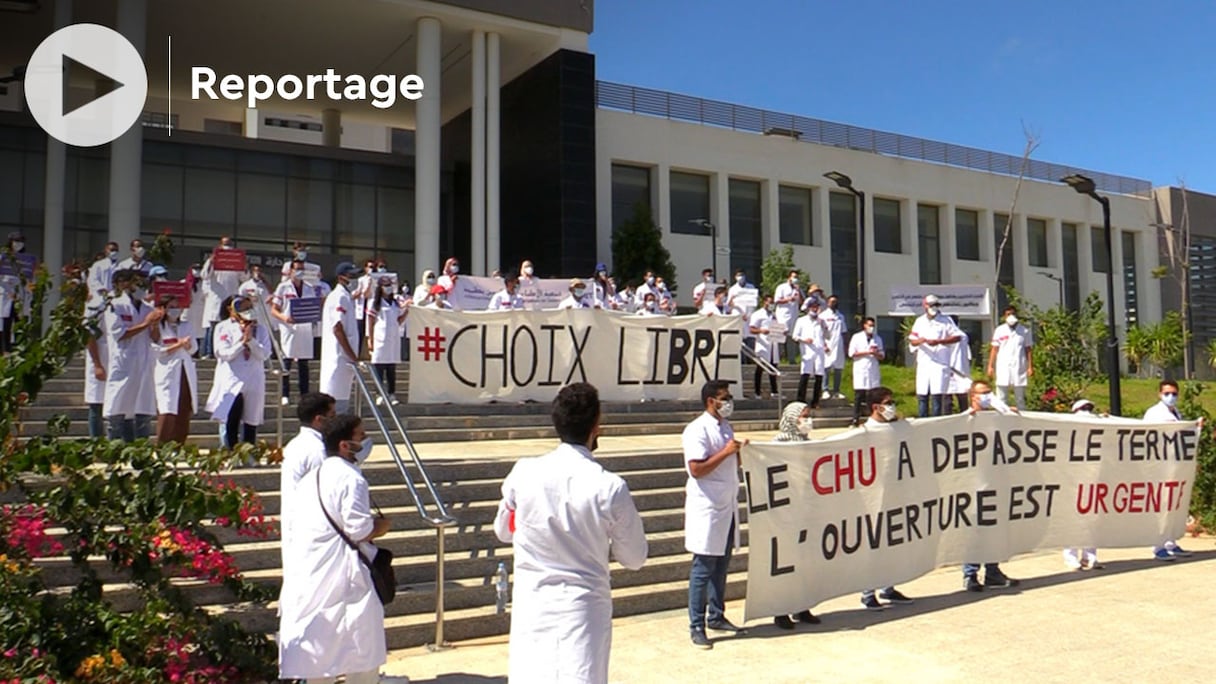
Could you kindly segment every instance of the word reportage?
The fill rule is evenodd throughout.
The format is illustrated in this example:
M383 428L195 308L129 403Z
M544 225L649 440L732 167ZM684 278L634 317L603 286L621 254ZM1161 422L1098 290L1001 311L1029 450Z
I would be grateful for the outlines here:
M195 66L191 70L191 99L198 100L205 96L211 99L246 100L246 107L257 109L258 103L276 96L284 100L295 100L302 97L308 100L323 98L333 101L359 102L368 100L370 91L372 107L387 109L395 106L398 95L413 102L423 96L424 82L417 74L402 76L383 74L373 76L369 79L359 74L342 75L329 68L322 74L309 74L303 77L287 74L274 78L265 74L227 74L221 77L211 67Z

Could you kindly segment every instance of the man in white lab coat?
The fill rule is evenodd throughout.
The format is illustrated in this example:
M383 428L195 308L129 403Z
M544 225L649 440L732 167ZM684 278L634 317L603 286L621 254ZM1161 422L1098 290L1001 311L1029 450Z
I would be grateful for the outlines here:
M815 409L819 408L825 372L826 326L820 315L818 300L808 300L806 314L798 319L790 334L799 344L801 360L797 402L808 402L807 392L810 379L815 378L809 401L810 408Z
M728 419L733 411L733 401L727 381L714 380L704 384L701 395L705 411L685 428L681 437L687 474L685 512L685 549L693 554L689 592L690 637L694 647L710 650L713 646L706 634L706 629L736 633L743 631L731 623L724 614L726 579L733 548L739 545L738 513L739 451L749 440L736 440Z
M846 319L838 308L839 301L837 295L832 295L827 298L827 308L819 313L819 318L824 323L825 339L825 376L823 399L833 397L843 400L844 396L840 391L846 356L845 340L844 336L847 328Z
M1159 423L1179 422L1184 419L1176 407L1179 390L1177 382L1167 379L1159 382L1159 401L1148 409L1143 416L1144 422ZM1154 546L1152 550L1153 555L1156 560L1169 562L1179 557L1188 557L1192 555L1171 539ZM1199 434L1202 435L1203 418L1199 422Z
M1019 410L1025 410L1025 393L1029 377L1033 375L1033 364L1032 357L1033 339L1030 330L1019 322L1015 308L1009 305L1003 312L1003 323L995 329L993 336L987 367L987 375L995 379L995 389L997 397L1008 403L1007 390L1013 388L1016 404Z
M876 332L876 323L874 318L868 316L863 323L863 329L852 336L848 348L848 356L853 362L852 372L853 376L854 404L853 423L859 426L862 406L870 406L872 402L867 395L870 390L880 387L881 380L879 363L886 357L882 338Z
M292 547L283 553L294 561L293 571L285 573L280 596L279 664L280 678L330 684L341 675L348 684L372 684L381 680L377 670L387 661L383 606L375 591L370 572L356 554L363 553L369 560L375 557L376 547L369 542L389 532L389 519L372 515L368 483L359 468L372 449L358 416L339 415L327 421L323 430L326 453L331 455L299 481L292 510L295 519L290 536ZM357 552L338 534L337 527L361 549Z
M525 304L522 298L518 293L519 280L517 276L513 275L508 275L505 280L505 284L504 289L498 292L493 295L488 306L488 310L492 311L507 310L521 310L525 309Z
M109 294L113 287L112 279L118 261L119 251L118 242L109 242L106 246L104 255L90 266L88 273L87 285L90 298L99 298Z
M326 421L336 415L333 397L320 393L307 393L300 397L297 413L300 423L300 432L283 447L280 480L280 513L281 547L284 568L294 567L294 563L288 564L288 552L295 550L298 546L292 536L292 529L295 524L297 503L296 490L304 476L322 463L326 456L324 441L321 431Z
M798 313L802 305L804 296L799 286L799 275L797 270L791 270L787 276L787 280L776 287L774 294L775 317L778 322L784 325L787 331L792 330L798 317ZM784 347L786 363L793 363L798 347L792 336L787 336Z
M916 390L918 397L918 413L920 417L945 415L947 411L946 402L950 376L955 373L951 365L951 355L955 345L962 339L962 333L951 317L941 312L939 298L931 294L923 299L924 314L916 319L909 335L909 345L916 354Z
M115 271L113 282L116 293L104 315L103 326L107 338L108 358L103 414L108 422L108 438L129 441L150 436L150 423L157 410L152 365L150 328L159 324L164 312L145 300L144 276L132 270Z
M576 383L562 388L553 402L552 419L562 445L542 457L519 460L505 480L494 528L499 540L513 544L515 586L510 635L509 681L513 684L605 684L608 680L612 608L609 556L633 571L643 566L649 550L642 523L624 479L600 466L592 456L600 429L601 413L597 389L588 383Z
M338 264L335 273L337 285L326 298L323 308L320 377L320 391L335 397L337 413L344 414L348 410L358 355L356 350L359 343L355 307L350 290L356 287L360 271L351 261Z
M207 329L201 354L205 357L212 356L214 351L214 328L219 323L228 319L229 312L222 310L222 304L227 298L237 295L244 273L237 271L218 271L214 269L213 258L209 256L204 262L200 274L204 294L203 323ZM228 236L222 236L216 250L229 250L235 248L232 239Z

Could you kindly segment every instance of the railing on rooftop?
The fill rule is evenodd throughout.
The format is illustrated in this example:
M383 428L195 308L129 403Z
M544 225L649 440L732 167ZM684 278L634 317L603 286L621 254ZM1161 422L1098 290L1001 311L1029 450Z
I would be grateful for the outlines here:
M789 114L775 112L669 92L603 81L596 81L596 107L756 133L783 136L796 140L929 162L1017 177L1022 164L1022 157ZM1053 183L1072 173L1080 173L1093 179L1098 190L1117 194L1148 195L1152 187L1149 181L1071 167L1030 159L1024 177Z

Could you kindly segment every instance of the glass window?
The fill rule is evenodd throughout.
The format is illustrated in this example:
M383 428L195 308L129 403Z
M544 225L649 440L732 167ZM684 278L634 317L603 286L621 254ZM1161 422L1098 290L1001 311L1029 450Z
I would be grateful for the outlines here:
M979 229L979 213L973 210L963 209L955 209L955 220L956 257L960 260L980 261Z
M806 245L813 245L812 224L812 198L810 189L787 186L779 186L779 223L780 241L787 244Z
M192 168L185 168L184 232L191 234L212 235L231 234L235 224L236 202L235 176L232 172Z
M748 274L761 274L762 251L761 186L760 182L731 179L729 183L730 241L731 256L730 271L741 268Z
M292 243L298 240L311 245L332 244L333 210L333 185L331 181L290 178L287 183L287 242Z
M69 204L66 220L69 224L79 227L104 230L109 227L109 160L81 155L77 162L77 177L75 211L71 211Z
M378 188L377 199L378 203L377 220L376 249L380 251L407 247L411 250L414 243L414 194L412 190L382 186Z
M997 213L994 217L993 224L993 247L994 261L998 261L998 285L996 297L998 311L1004 309L1008 304L1008 297L1005 291L1005 287L1016 287L1014 275L1014 243L1011 228L1007 242L1005 239L1006 231L1010 221L1009 215Z
M1047 225L1045 220L1028 218L1027 223L1028 261L1029 266L1036 267L1048 267Z
M710 235L710 228L689 222L696 219L710 219L710 176L706 175L672 171L669 175L670 183L670 196L671 232L679 234L702 235ZM735 181L731 181L733 187Z
M374 233L376 226L376 190L374 186L359 184L337 183L335 187L335 248L355 248L371 250L374 245Z
M935 206L922 204L917 206L919 275L921 284L942 284L941 262L939 208Z
M1110 256L1105 244L1105 232L1103 227L1091 226L1091 249L1093 272L1106 273L1110 270Z
M45 155L41 152L26 152L25 157L25 176L24 203L22 211L23 222L27 225L39 225L44 222L43 209L45 198Z
M614 232L627 220L633 216L637 204L641 203L651 209L651 172L649 168L619 164L612 164L612 224Z
M150 163L144 163L141 184L142 230L146 232L158 232L166 228L179 233L182 227L183 197L183 171L181 167Z
M1129 231L1121 231L1121 238L1125 303L1125 323L1128 327L1138 325L1139 321L1138 310L1138 282L1136 270L1136 234Z
M902 253L901 205L898 200L882 198L873 198L873 220L874 248L876 252L891 253L897 254Z
M851 193L837 192L829 192L830 247L832 256L831 265L831 289L840 299L840 307L846 314L847 320L852 321L851 314L860 313L858 300L857 283L859 279L857 257L857 205L855 197Z
M286 182L284 177L245 173L240 173L237 177L238 181L237 198L237 221L236 238L241 241L256 240L281 243L285 238L286 212Z
M23 199L24 153L20 151L0 149L0 224L16 224L20 223Z
M1062 223L1062 261L1066 309L1072 311L1078 310L1080 303L1079 270L1079 259L1077 225L1069 223Z

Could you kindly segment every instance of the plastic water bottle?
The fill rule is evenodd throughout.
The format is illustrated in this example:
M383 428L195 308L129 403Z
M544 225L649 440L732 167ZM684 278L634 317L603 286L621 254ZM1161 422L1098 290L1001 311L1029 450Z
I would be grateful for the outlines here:
M508 573L504 562L499 562L496 571L496 613L500 615L505 614L509 598L509 592Z

